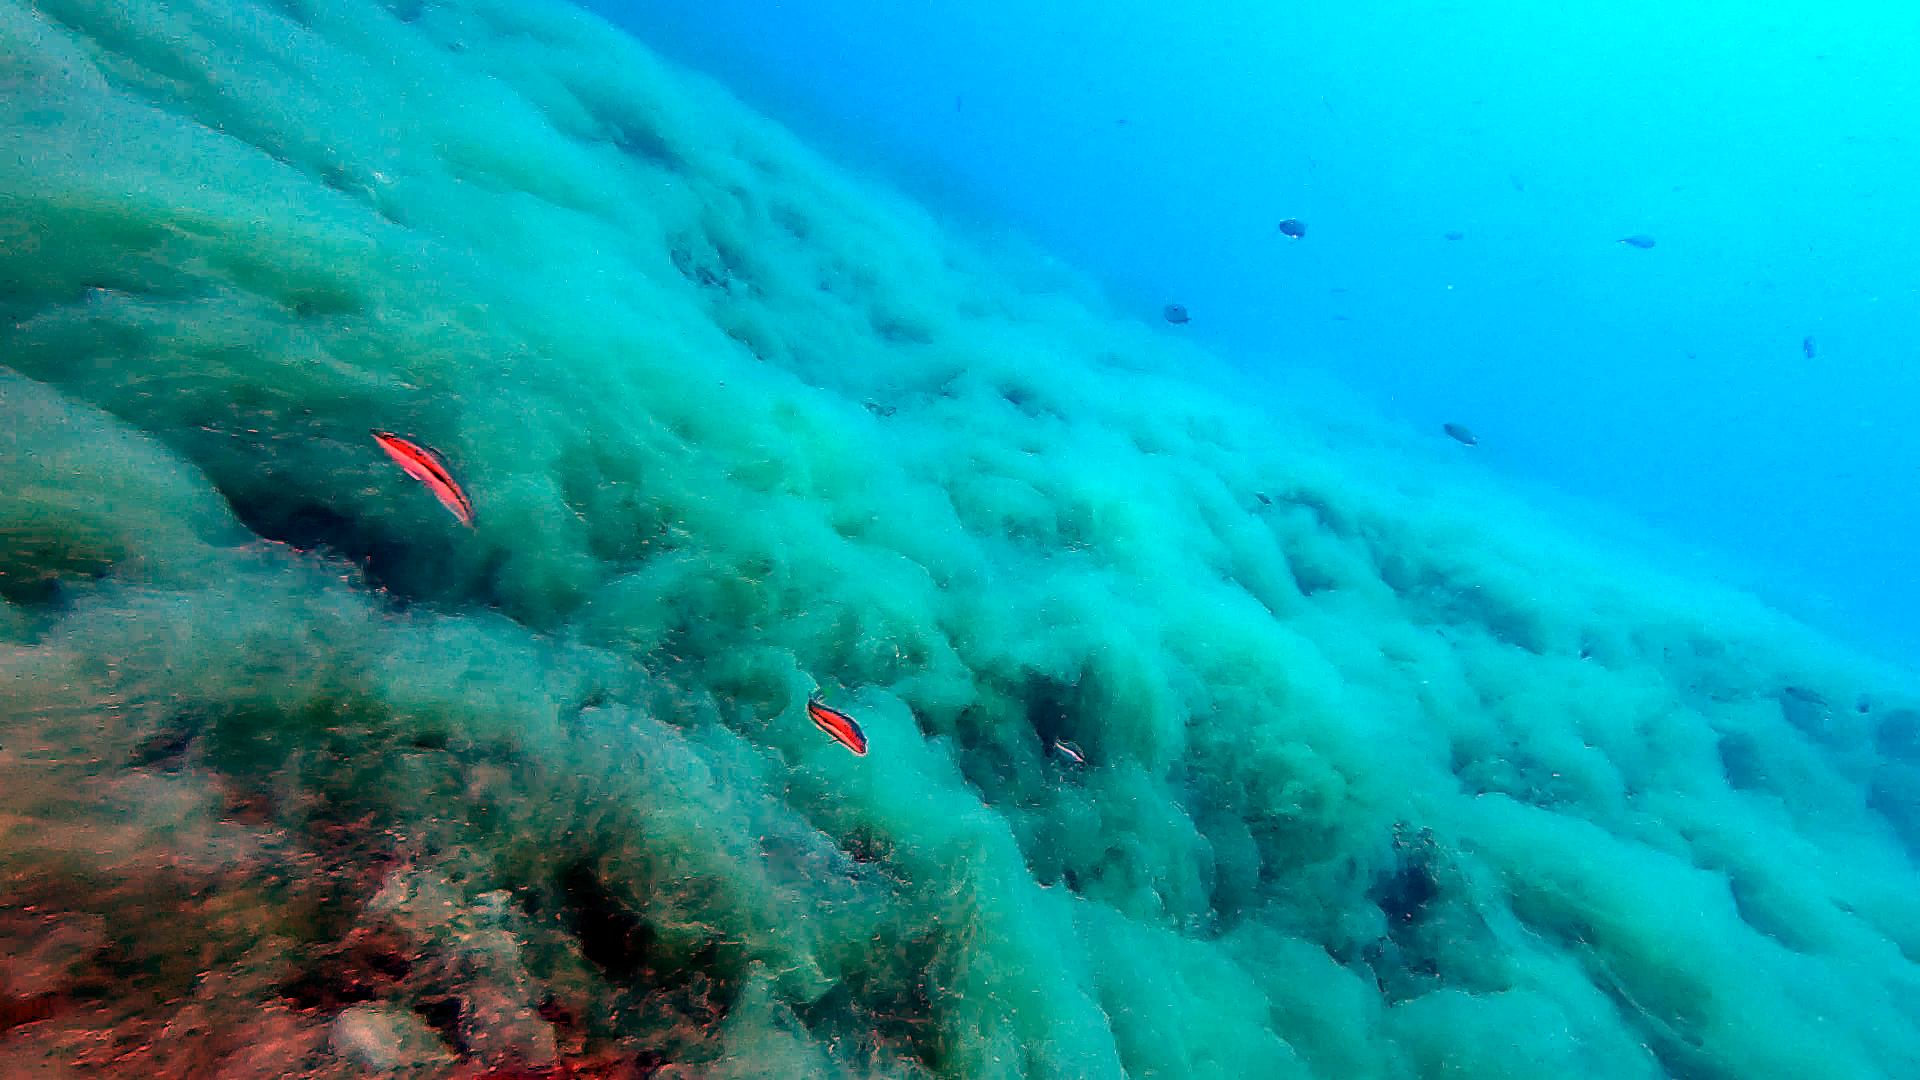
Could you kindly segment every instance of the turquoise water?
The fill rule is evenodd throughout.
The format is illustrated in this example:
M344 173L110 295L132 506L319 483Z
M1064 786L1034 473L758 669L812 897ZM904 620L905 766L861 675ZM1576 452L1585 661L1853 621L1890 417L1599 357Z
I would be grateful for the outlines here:
M1920 851L1920 691L1912 675L1540 501L1429 428L1415 430L1303 372L1254 372L1032 244L945 221L579 9L532 0L445 3L0 1L0 789L0 1060L6 1076L279 1077L1897 1077L1920 1057L1914 852ZM435 450L473 503L470 528L381 450L370 429ZM807 719L811 695L853 718L869 742L856 756Z
M1190 310L1187 334L1253 372L1327 372L1413 431L1463 421L1483 436L1481 459L1503 473L1624 510L1681 546L1709 553L1707 570L1867 647L1920 659L1920 582L1905 543L1920 510L1908 477L1920 463L1909 403L1920 398L1920 261L1920 149L1910 118L1920 111L1911 43L1920 39L1920 8L1872 1L1746 3L1577 0L1546 6L1514 0L1279 5L1252 0L1170 5L1115 0L886 4L855 0L592 1L670 54L720 74L752 102L852 162L896 178L963 219L1012 222L1101 276L1129 316L1152 319L1171 301ZM1275 225L1294 217L1311 228L1291 244Z

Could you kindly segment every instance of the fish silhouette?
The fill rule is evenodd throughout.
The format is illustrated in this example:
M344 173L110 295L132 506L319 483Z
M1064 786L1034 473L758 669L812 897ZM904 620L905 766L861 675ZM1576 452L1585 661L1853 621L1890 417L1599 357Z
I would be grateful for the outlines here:
M1304 223L1297 219L1289 218L1280 222L1278 226L1279 231L1291 238L1296 239L1303 238L1307 229Z
M370 434L386 453L410 476L419 481L453 514L463 523L471 527L474 523L473 506L462 488L452 476L445 459L435 450L388 432L373 430Z
M1656 241L1652 237L1640 234L1635 234L1621 239L1619 242L1643 249L1649 249L1655 246Z
M1169 304L1163 310L1163 316L1167 322L1175 324L1184 324L1190 322L1190 316L1184 306L1177 304Z
M1816 354L1815 340L1811 335L1803 338L1802 346L1804 355L1807 359L1813 359Z
M1456 440L1466 445L1471 446L1477 445L1477 438L1471 430L1462 425L1450 422L1442 425L1444 433Z
M852 717L841 711L833 708L816 698L810 698L807 707L810 719L823 731L858 756L866 756L868 749L868 741L862 730Z

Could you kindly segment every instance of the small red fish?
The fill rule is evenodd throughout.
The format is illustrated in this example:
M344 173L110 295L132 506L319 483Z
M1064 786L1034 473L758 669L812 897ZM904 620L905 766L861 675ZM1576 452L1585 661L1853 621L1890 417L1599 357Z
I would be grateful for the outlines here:
M808 703L808 713L813 722L837 741L859 756L867 755L867 739L857 723L848 715L826 705L818 699L810 699Z
M1083 766L1087 763L1084 754L1071 743L1060 740L1055 740L1052 745L1055 751L1072 763L1077 766Z
M472 504L457 482L453 479L444 459L435 451L388 432L373 430L371 434L385 452L409 475L422 482L443 505L465 524L472 527L474 519Z

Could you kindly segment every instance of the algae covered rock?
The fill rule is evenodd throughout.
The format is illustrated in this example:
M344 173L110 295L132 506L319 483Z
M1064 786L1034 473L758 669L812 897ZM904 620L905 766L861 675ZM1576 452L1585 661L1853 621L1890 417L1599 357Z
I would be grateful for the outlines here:
M330 1045L334 1053L357 1063L370 1070L385 1072L420 1070L451 1063L455 1057L441 1040L437 1032L418 1015L404 1008L368 1004L349 1007L336 1017L330 1030Z

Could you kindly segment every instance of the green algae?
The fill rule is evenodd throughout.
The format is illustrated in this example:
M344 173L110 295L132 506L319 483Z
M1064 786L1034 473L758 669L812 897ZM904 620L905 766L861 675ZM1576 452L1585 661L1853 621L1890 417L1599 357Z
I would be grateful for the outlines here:
M150 1076L354 1076L374 1044L407 1043L414 1072L675 1068L679 1075L974 1077L1889 1075L1913 1056L1910 766L1912 681L1826 644L1756 604L1607 555L1411 450L1338 435L1233 383L1191 348L1111 320L1059 273L956 242L918 209L843 175L781 131L586 15L542 3L206 3L0 4L11 92L0 116L20 153L0 160L0 763L0 939L7 964L0 1055L52 1075L86 1075L134 1053ZM367 429L395 430L444 451L479 510L467 531L381 456ZM857 716L873 746L856 759L805 720L814 691Z

